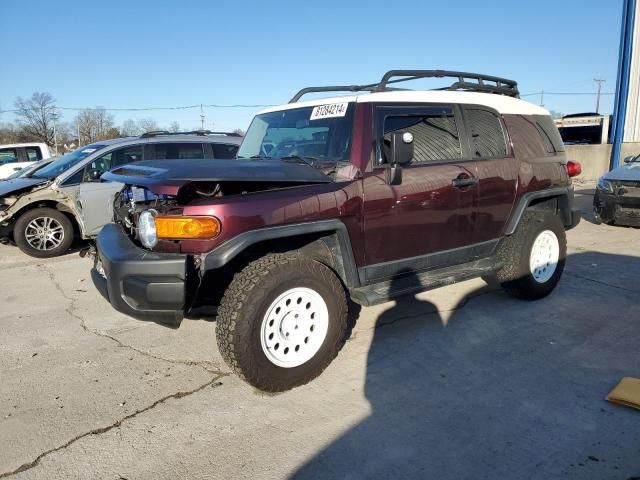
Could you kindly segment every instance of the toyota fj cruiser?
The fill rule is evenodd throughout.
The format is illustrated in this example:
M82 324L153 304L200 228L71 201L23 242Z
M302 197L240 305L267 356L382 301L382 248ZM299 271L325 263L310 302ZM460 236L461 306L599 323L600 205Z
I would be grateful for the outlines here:
M369 85L305 88L286 105L266 109L254 117L235 160L203 162L146 161L113 169L104 178L127 185L115 199L115 221L99 233L93 280L114 308L131 316L177 327L194 306L206 301L217 305L217 342L225 362L247 382L264 391L283 391L310 381L322 372L337 354L348 334L347 297L365 306L474 277L494 278L514 297L530 300L542 298L552 291L562 275L566 252L565 230L579 223L570 174L580 166L566 160L562 141L547 110L518 99L517 82L501 78L461 72L406 70L387 72L379 83ZM434 91L396 90L391 85L409 80L434 77L455 79L450 87ZM349 90L353 95L300 102L305 93Z

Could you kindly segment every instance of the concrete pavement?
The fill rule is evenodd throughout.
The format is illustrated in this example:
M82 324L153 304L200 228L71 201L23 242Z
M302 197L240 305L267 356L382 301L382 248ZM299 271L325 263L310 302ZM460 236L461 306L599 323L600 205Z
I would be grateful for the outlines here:
M14 247L0 246L0 341L0 478L68 479L295 478L628 478L640 475L640 412L606 403L603 398L622 376L640 376L638 297L640 293L640 230L594 224L588 212L580 225L569 233L569 255L565 275L555 293L543 300L528 304L510 298L477 279L360 311L354 333L334 363L313 383L280 395L261 394L231 375L215 347L214 324L207 321L185 321L178 331L133 320L113 311L93 288L89 275L90 262L75 255L44 261L27 258ZM579 200L587 213L591 199L587 188Z

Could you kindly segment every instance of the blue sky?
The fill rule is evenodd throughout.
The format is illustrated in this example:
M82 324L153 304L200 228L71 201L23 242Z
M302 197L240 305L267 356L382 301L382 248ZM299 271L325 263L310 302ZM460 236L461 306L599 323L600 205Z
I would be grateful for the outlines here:
M255 2L195 1L100 1L0 0L0 57L2 61L0 80L0 110L12 109L15 96L29 97L34 91L50 91L59 106L120 108L141 107L164 107L199 104L283 104L301 87L312 85L363 83L377 80L389 68L439 68L480 72L516 79L523 94L537 91L576 92L595 91L594 77L607 79L603 90L614 92L621 13L621 0L549 0L500 2L409 0L394 2L325 0L321 2L287 1ZM200 109L144 112L113 112L116 122L153 116L162 126L177 120L184 129L200 126ZM206 108L206 128L225 129L246 128L256 108ZM545 107L564 113L594 110L594 96L546 96ZM602 111L611 112L613 96L604 97ZM71 121L75 113L64 110L62 120ZM0 114L0 122L14 120L11 113ZM538 103L538 96L526 98Z

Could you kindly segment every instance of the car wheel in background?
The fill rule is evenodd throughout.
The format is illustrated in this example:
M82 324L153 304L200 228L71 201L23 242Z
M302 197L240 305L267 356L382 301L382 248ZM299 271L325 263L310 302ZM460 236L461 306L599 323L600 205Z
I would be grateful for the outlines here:
M74 234L73 224L65 214L55 209L49 208L37 208L26 212L16 221L13 232L15 243L24 253L37 258L48 258L58 256L66 252L73 242Z

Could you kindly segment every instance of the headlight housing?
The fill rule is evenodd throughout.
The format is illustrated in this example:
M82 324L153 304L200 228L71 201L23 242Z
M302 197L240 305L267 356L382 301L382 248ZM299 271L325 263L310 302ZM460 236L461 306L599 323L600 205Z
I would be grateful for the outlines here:
M155 218L155 212L150 210L145 210L140 213L138 220L137 229L138 237L143 246L150 249L156 246L158 239Z
M613 185L607 180L602 177L600 177L597 182L597 188L600 190L605 191L609 193L613 193Z

